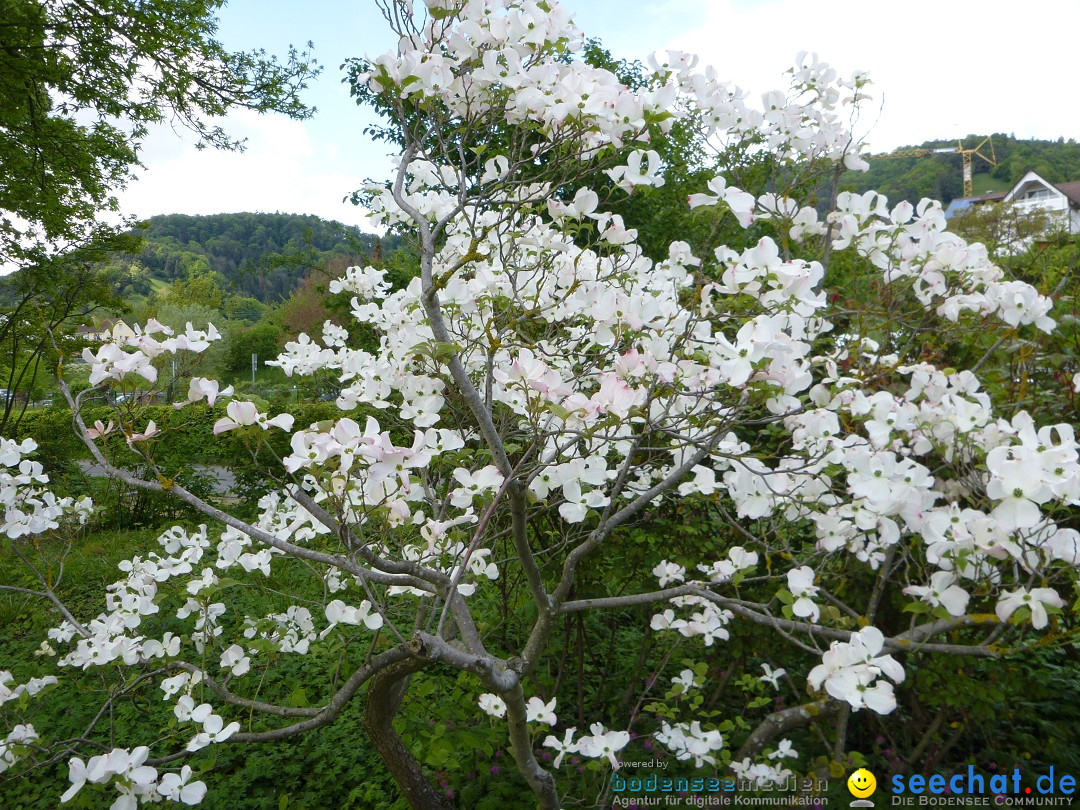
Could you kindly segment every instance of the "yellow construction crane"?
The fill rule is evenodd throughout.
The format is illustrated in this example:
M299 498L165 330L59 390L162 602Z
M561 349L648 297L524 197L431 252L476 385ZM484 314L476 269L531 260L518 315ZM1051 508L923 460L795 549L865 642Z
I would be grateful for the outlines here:
M955 147L920 148L904 149L885 154L874 156L870 159L883 158L923 157L940 154L961 154L963 162L963 193L966 198L974 197L973 186L973 156L978 156L992 166L997 165L991 136L988 136L973 148L965 148L959 139ZM987 145L989 146L989 157L981 149Z

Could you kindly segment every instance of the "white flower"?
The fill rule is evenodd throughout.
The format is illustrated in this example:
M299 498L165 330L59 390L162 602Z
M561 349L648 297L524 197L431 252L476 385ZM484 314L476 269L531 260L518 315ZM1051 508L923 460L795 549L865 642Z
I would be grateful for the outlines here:
M593 758L607 757L613 769L617 770L620 766L615 754L627 745L631 739L628 731L606 731L601 723L595 723L590 726L591 736L582 737L578 743L579 752L585 756Z
M492 693L485 693L480 696L478 703L481 710L493 717L498 718L504 718L507 708L504 700L500 697Z
M291 430L295 419L289 414L283 414L270 418L258 411L256 405L249 401L231 400L226 409L227 417L218 420L214 425L213 431L215 435L238 428L258 424L264 431L274 426L284 430Z
M986 464L992 475L986 486L987 496L1001 501L991 514L1006 531L1035 527L1042 518L1039 505L1052 498L1052 492L1044 480L1044 470L1034 453L1022 448L998 447L988 452Z
M560 768L562 760L567 753L577 753L579 750L579 745L573 741L573 736L576 731L576 727L569 727L565 732L563 740L561 741L553 735L548 735L543 742L544 747L554 748L558 753L553 762L553 766L557 769Z
M194 752L214 743L221 742L227 739L239 730L240 724L235 721L225 726L223 720L219 715L210 714L203 722L203 731L198 733L187 745L186 750Z
M1065 603L1055 590L1050 588L1037 588L1030 590L1022 587L1014 591L1007 592L1000 597L996 609L996 613L1001 622L1006 622L1013 613L1021 607L1026 607L1030 610L1032 625L1035 629L1043 629L1048 623L1048 615L1046 609L1046 604L1061 609Z
M358 607L349 606L341 600L335 599L328 603L325 609L325 615L330 624L319 636L323 639L338 624L344 624L357 626L362 624L370 630L376 630L382 627L384 622L382 615L372 610L373 606L368 600L363 600Z
M775 689L779 689L779 679L786 674L785 668L780 668L773 670L771 666L767 663L762 663L761 666L765 675L759 676L759 680L770 685Z
M787 577L790 591L795 599L792 605L792 611L795 616L809 618L811 622L818 622L820 611L818 605L812 601L811 597L817 594L818 587L813 584L814 572L808 565L788 571Z
M552 698L549 702L545 704L540 697L533 696L526 704L527 722L534 722L552 726L557 725L557 717L555 713L556 702L557 698Z
M201 781L189 782L193 773L190 766L184 765L179 774L171 772L162 775L157 789L160 794L171 801L191 805L199 804L205 796L207 789L206 784Z
M697 686L694 670L689 669L685 669L681 671L680 675L672 679L673 684L677 685L682 687L682 693L684 694Z
M233 644L221 654L220 663L221 668L231 670L232 674L237 677L242 676L250 670L250 659L244 652L243 648L237 644Z
M465 468L454 469L453 476L461 486L452 493L450 501L453 506L460 508L466 508L472 505L473 498L497 490L503 483L503 476L494 465L489 465L473 473Z
M675 563L665 560L660 563L652 570L652 574L658 578L660 587L663 588L672 582L681 582L685 580L686 568Z
M929 586L909 586L903 589L903 593L916 596L933 607L944 606L950 615L955 616L964 615L970 596L963 588L956 584L956 577L954 573L946 571L938 571L931 575L931 581Z
M786 739L782 739L779 744L776 750L767 755L769 759L798 758L798 752L793 749L791 740Z
M713 751L720 750L723 746L723 737L718 730L704 731L698 720L690 723L678 723L673 726L663 721L660 730L655 733L655 738L672 752L681 761L693 759L695 767L701 768L706 764L715 765L715 758L712 754Z
M846 701L856 710L867 707L880 714L888 714L897 707L892 684L880 679L879 675L884 675L896 682L904 681L904 670L890 655L879 656L884 644L884 638L881 632L871 625L851 635L848 642L834 641L822 658L822 663L811 670L807 679L813 689L820 689L822 684L830 695L837 699Z
M194 403L205 399L210 406L214 405L219 396L231 396L234 392L233 386L229 386L222 390L218 381L206 378L198 377L191 379L186 400L173 406L179 408L190 403Z
M196 706L193 699L188 694L180 697L174 709L175 716L182 722L190 721L198 723L202 723L212 714L212 706L208 703L203 703Z

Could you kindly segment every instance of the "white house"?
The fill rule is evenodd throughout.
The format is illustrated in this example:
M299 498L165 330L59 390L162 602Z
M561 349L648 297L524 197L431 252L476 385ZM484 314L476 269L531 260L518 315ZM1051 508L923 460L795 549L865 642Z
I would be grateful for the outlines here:
M136 333L126 322L118 318L107 318L94 325L84 325L77 328L75 333L77 337L84 338L90 340L102 341L135 337Z
M1048 227L1071 235L1080 233L1080 181L1056 185L1047 181L1033 171L1029 171L1021 179L1005 196L1002 202L1013 205L1020 214L1039 212L1045 212L1049 217Z

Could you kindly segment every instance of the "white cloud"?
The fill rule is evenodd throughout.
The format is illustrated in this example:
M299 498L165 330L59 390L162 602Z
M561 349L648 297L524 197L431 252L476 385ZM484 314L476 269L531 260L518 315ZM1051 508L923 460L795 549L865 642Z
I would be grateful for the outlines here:
M1075 77L1072 40L1080 26L1080 4L1072 0L1029 0L1022 11L991 1L976 7L939 0L910 0L905 4L844 0L814 3L803 0L659 0L627 5L624 0L567 0L588 36L597 36L620 57L642 58L652 51L673 48L695 52L740 86L757 93L785 85L783 73L800 50L814 51L846 76L856 69L868 71L875 84L874 97L857 129L867 133L873 152L935 138L1006 132L1025 138L1075 137L1080 131L1080 105L1073 104ZM334 48L324 58L330 67L314 89L321 109L314 120L299 123L280 116L236 112L224 121L229 134L250 139L243 155L196 149L165 126L154 132L142 151L147 168L121 197L124 211L141 217L170 212L277 211L312 213L370 229L363 211L340 201L367 177L380 178L390 173L386 144L374 143L361 132L374 118L356 107L339 84ZM342 49L383 51L393 40L373 8L359 10L364 45L352 38L336 43ZM341 28L329 4L302 35L337 42ZM238 0L230 9L236 21L261 13L255 0Z
M363 210L341 200L361 184L362 178L344 169L338 155L339 145L314 143L306 124L280 115L262 115L244 110L231 113L223 123L231 137L247 139L244 153L231 153L210 149L198 150L167 127L158 128L148 139L142 153L146 167L119 198L124 213L144 217L159 213L203 214L239 211L309 213L371 229Z
M1006 132L1024 138L1074 137L1080 129L1080 108L1073 103L1075 82L1075 33L1080 27L1080 5L1073 0L1029 0L1024 8L992 2L974 6L937 0L914 0L901 4L855 0L831 0L827 3L785 0L751 3L746 0L711 0L705 22L679 36L668 46L697 53L742 87L757 92L782 86L781 75L800 50L814 51L846 76L856 69L868 71L875 86L875 109L868 109L863 126L874 125L868 140L877 151L931 139Z

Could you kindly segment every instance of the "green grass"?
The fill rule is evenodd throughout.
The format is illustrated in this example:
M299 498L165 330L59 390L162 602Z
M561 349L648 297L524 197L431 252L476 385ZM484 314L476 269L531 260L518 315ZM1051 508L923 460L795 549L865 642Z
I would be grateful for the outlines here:
M210 789L201 807L211 810L260 810L264 808L399 808L389 776L368 744L360 724L360 701L355 701L336 723L284 742L254 746L213 746L186 760ZM62 617L40 598L0 592L0 668L13 670L17 683L48 674L57 675L61 683L32 701L17 722L32 722L45 740L61 740L81 735L115 683L118 667L92 668L85 672L55 667L51 660L33 656L50 628L58 625ZM105 586L125 576L117 567L119 561L160 549L157 540L159 528L143 530L96 531L78 538L66 561L66 573L57 594L83 622L105 610ZM278 655L258 682L259 697L298 705L323 700L331 688L330 678L338 666L338 652L321 648L306 656ZM100 729L114 744L127 747L148 743L163 733L177 733L171 702L163 701L155 680L117 703ZM68 785L66 761L16 777L17 768L0 777L0 806L6 810L52 810ZM230 599L231 622L237 622L245 612L262 615L269 609L283 609L286 603L243 589ZM37 585L8 545L0 545L0 582L28 587ZM161 631L186 632L174 615L176 597L162 603L162 612L147 619L143 627L148 635L160 636ZM117 795L113 789L86 786L69 807L108 807ZM296 588L300 572L285 568L275 584ZM255 717L250 728L260 730L281 724ZM155 747L154 754L166 753L167 744Z
M975 173L973 176L973 191L975 195L979 195L997 192L1007 192L1011 187L1009 183L994 177L988 173Z

